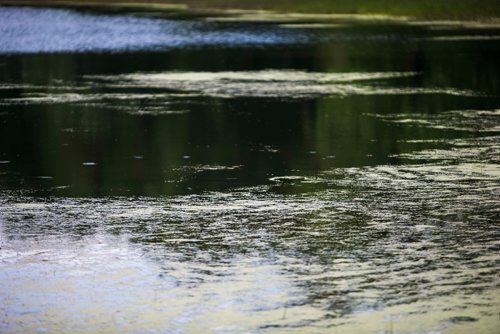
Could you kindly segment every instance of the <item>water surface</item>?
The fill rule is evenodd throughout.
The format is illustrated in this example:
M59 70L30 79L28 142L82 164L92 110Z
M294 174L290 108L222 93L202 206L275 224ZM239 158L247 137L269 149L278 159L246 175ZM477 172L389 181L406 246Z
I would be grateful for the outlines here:
M499 216L500 168L499 29L465 28L362 23L298 24L291 22L216 22L209 20L175 20L63 10L0 7L0 292L0 332L190 332L433 333L493 333L500 324L500 241Z

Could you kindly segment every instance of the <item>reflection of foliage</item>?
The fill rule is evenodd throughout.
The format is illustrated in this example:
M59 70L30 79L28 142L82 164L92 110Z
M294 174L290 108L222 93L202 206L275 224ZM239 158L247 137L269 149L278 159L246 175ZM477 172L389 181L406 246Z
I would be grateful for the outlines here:
M425 19L473 19L496 18L500 17L500 6L497 0L461 0L455 1L451 5L449 0L322 0L275 0L271 1L263 0L186 0L180 1L158 0L153 2L146 0L88 0L83 3L77 0L67 0L61 1L45 0L43 1L31 1L35 5L82 6L106 8L117 8L143 10L147 11L156 10L164 10L171 14L178 11L180 16L188 16L199 15L197 9L203 9L202 13L207 9L216 11L220 9L245 9L274 10L280 12L324 13L345 14L362 14L366 15L375 14L404 16ZM0 2L15 4L18 0L4 0ZM167 3L166 7L162 7L161 1ZM183 3L177 7L174 3ZM22 5L28 2L22 0Z
M265 9L270 9L282 11L292 11L322 13L372 14L384 14L408 16L412 16L422 18L461 18L500 17L500 6L498 1L494 0L463 0L455 1L452 6L449 0L401 0L397 1L387 0L310 0L306 1L302 0L276 0L272 1L258 0L187 0L185 2L195 7L203 6L210 7Z
M387 121L368 115L417 114L436 114L448 110L470 109L485 110L497 107L493 97L471 98L441 94L398 94L293 99L241 97L230 99L185 95L169 100L107 100L99 102L17 105L4 105L0 135L1 160L10 160L1 169L11 171L0 178L3 187L7 188L52 189L54 193L78 196L89 195L160 195L198 192L259 184L272 184L274 191L282 193L307 192L326 188L323 182L274 182L269 180L276 176L291 175L306 177L333 167L372 165L396 162L396 157L416 149L439 148L437 144L425 140L457 136L454 132ZM397 28L382 25L343 28L343 32L355 36L372 35L376 36L411 35L417 40L404 45L399 42L383 42L385 52L380 53L371 40L344 41L301 46L260 49L205 49L201 59L198 50L177 50L161 53L107 54L61 54L0 57L2 82L18 84L20 88L1 90L2 97L14 98L26 94L55 93L54 89L83 88L82 94L166 94L161 88L136 87L116 88L88 84L84 76L96 74L114 76L125 73L160 71L206 71L211 72L293 68L308 72L419 72L417 76L391 79L390 85L405 87L456 87L494 95L498 87L498 61L485 52L482 62L472 62L480 45L475 42L438 44L417 39L436 33L419 27ZM132 115L128 113L144 106L158 108L158 113ZM372 80L372 87L387 87L388 81ZM186 113L161 113L171 110L172 105ZM196 166L218 166L222 168L206 168L193 173ZM96 166L84 166L83 162L96 162ZM449 54L459 54L463 56L450 58ZM51 175L52 179L34 178ZM487 46L496 49L492 42Z

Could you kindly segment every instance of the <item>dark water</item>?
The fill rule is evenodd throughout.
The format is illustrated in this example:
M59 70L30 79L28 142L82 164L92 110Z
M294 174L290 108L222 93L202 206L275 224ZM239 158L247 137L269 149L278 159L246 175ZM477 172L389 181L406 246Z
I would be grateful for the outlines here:
M56 10L0 7L0 290L0 332L226 332L300 332L493 333L500 324L500 238L499 219L500 167L500 28L392 24L288 25L284 23L219 22L215 20L177 20Z

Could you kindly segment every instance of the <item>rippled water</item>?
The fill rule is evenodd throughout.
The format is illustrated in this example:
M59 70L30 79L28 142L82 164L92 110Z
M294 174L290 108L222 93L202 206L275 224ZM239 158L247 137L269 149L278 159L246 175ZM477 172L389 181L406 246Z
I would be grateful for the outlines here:
M494 333L500 324L500 204L500 103L499 95L498 30L376 24L252 23L172 20L67 11L0 7L0 299L0 332L182 332L441 333ZM52 39L41 43L50 31Z

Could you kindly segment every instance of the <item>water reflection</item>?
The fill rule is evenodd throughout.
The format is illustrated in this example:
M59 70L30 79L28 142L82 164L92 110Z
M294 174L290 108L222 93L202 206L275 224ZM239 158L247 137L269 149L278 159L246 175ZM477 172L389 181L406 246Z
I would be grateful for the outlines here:
M94 309L88 310L85 298L71 308L81 307L85 323L87 317L97 317L97 328L109 328L109 307L129 319L137 319L138 324L124 324L126 330L151 325L183 331L210 327L214 331L246 331L310 326L324 328L340 325L346 330L367 330L426 331L444 329L473 321L479 330L490 330L497 320L494 310L498 305L497 268L498 231L484 226L494 221L498 207L495 194L499 190L498 165L483 164L386 166L338 169L324 172L316 181L328 183L328 190L296 195L281 195L267 187L246 188L224 193L210 193L169 198L45 199L3 195L1 207L3 214L2 235L4 250L2 259L12 280L1 293L10 296L9 305L14 306L30 297L30 292L17 284L31 284L48 269L56 274L45 287L50 287L64 277L78 286L67 288L74 296L89 290L96 291L95 277L110 281L127 297L123 300L114 298L116 288L100 293L103 297ZM67 302L57 297L49 301L35 300L32 305L54 311ZM135 244L132 255L116 247L120 235ZM15 325L30 319L28 314L9 313ZM298 187L308 179L288 178L288 187ZM18 277L34 262L36 266L29 277ZM16 272L9 268L14 262L19 270L19 260L26 268ZM440 323L429 320L430 314L439 314ZM148 310L148 320L139 307L142 303ZM71 319L64 326L82 326ZM146 289L134 286L139 281L147 285ZM81 273L82 267L93 271L87 275ZM20 290L24 293L12 295L8 291ZM284 178L274 179L275 183L285 182ZM496 148L491 157L499 156ZM115 234L112 240L102 239Z
M1 8L0 15L20 13L38 22L46 17L105 26L118 33L124 25L136 32L125 43L119 38L106 44L116 53L84 53L96 41L76 41L74 53L44 54L11 54L24 50L12 31L0 36L10 43L0 57L0 279L0 331L122 331L305 332L493 332L498 326L499 291L498 248L499 137L498 58L500 47L495 38L483 39L489 30L436 29L424 26L376 25L277 28L267 25L173 21L122 16L103 16L63 11ZM197 49L182 45L162 51L151 51L152 44L134 44L144 28L153 34L174 27L181 38L193 38L201 43ZM259 39L257 47L232 41L234 31L252 34L256 38L277 34L268 45ZM150 51L119 53L130 46ZM200 33L199 27L211 27L218 32ZM164 35L145 40L165 43ZM97 30L96 39L109 35ZM293 44L295 36L308 38Z
M196 47L211 45L233 46L240 45L258 45L300 42L300 36L289 34L284 31L258 29L248 30L243 27L236 29L218 29L217 24L209 24L196 21L177 21L122 15L106 15L86 14L68 10L56 9L39 9L9 7L0 9L0 32L2 36L1 53L77 52L94 51L116 51L165 48Z

